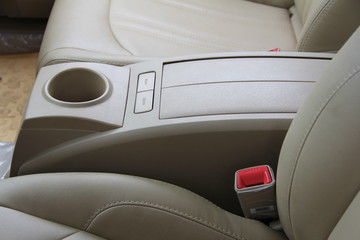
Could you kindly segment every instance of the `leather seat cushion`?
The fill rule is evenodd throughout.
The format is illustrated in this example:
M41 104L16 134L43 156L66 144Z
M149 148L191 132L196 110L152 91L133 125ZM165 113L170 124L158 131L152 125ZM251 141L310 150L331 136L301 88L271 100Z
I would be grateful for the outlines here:
M2 239L13 240L27 239L28 240L56 239L73 240L97 240L104 239L88 233L83 231L60 224L39 218L19 211L7 208L0 207L0 211L1 221L0 230Z
M278 46L286 50L294 50L296 44L291 24L288 10L245 1L231 0L217 1L219 0L201 1L191 0L173 1L165 0L159 1L137 0L128 1L122 0L118 1L111 1L110 16L110 24L118 43L133 55L158 56L167 56L208 52L231 51L267 50Z
M281 235L259 222L242 218L225 211L214 205L205 199L184 189L158 181L122 175L94 173L55 173L47 174L29 175L7 179L0 182L0 213L1 219L0 230L2 234L1 239L26 239L21 236L31 235L36 237L32 239L50 239L50 235L55 239L64 238L73 235L79 239L87 239L79 237L91 234L107 239L267 239L271 240L284 239Z
M132 57L139 58L171 56L215 52L238 51L264 51L278 47L285 51L292 51L296 49L296 41L288 10L252 2L235 0L211 0L207 1L185 0L181 1L167 0L148 1L144 0L76 0L56 1L44 39L40 56L40 67L48 64L74 60L103 62L112 63L111 55L126 57L121 60L115 59L126 64L135 61Z

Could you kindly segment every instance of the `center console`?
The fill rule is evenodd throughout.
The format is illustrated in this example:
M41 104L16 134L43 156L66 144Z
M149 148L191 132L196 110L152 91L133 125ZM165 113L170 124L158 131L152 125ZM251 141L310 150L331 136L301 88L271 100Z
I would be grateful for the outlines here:
M233 177L236 170L256 165L270 165L276 171L277 160L283 139L294 116L323 70L333 55L329 54L273 53L236 53L172 58L135 64L123 67L94 63L65 63L45 67L40 70L30 98L22 127L17 140L11 171L11 176L38 173L73 171L90 171L128 174L156 179L182 186L203 196L220 206L232 212L240 212L236 196L233 191Z

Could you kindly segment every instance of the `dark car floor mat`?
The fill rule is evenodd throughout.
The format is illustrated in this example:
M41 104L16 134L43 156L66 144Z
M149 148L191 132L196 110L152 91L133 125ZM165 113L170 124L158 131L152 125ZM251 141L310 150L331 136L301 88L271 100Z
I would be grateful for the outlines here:
M38 52L40 48L41 43L44 33L47 21L48 20L36 19L21 19L2 17L0 20L0 54L14 54L25 53Z

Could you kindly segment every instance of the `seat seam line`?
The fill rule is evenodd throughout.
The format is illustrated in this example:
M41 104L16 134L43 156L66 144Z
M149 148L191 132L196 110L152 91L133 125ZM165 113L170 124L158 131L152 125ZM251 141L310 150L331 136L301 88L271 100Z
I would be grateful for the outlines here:
M300 44L299 49L299 51L303 51L306 46L307 43L312 34L315 29L315 28L322 19L322 18L327 12L330 7L334 4L336 0L329 0L323 4L316 13L311 21L310 27L308 28L304 34L304 37Z
M107 13L108 17L108 26L112 36L113 36L114 40L118 43L121 48L122 48L131 55L134 56L134 54L129 50L122 45L119 41L114 33L113 28L111 22L112 22L111 19L112 13L111 15L111 10L112 0L108 0L108 15Z
M86 231L90 227L91 223L95 220L98 215L107 210L115 207L128 206L147 207L152 208L170 213L175 215L192 221L196 223L200 224L229 237L241 240L246 240L248 239L237 234L224 229L213 223L207 221L203 219L173 208L160 204L153 203L146 201L141 201L127 200L129 201L123 200L125 201L118 201L109 203L97 209L87 220L84 225L83 230Z

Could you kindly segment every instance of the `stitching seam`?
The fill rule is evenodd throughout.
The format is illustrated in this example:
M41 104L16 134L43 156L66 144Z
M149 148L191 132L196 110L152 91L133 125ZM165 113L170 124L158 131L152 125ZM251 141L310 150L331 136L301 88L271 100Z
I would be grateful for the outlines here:
M116 35L115 35L112 27L111 20L112 13L111 8L113 1L111 0L109 0L108 5L108 26L112 36L113 36L113 39L118 43L121 48L122 48L131 55L135 55L134 54L123 46L116 37Z
M303 51L306 45L306 44L314 31L316 27L322 19L322 17L326 14L328 10L335 2L335 0L329 0L323 4L324 5L320 7L318 11L314 16L311 23L309 28L305 32L303 40L301 42L299 49L299 51Z
M233 238L241 240L247 240L246 238L239 235L231 232L220 227L213 223L211 223L201 218L196 217L187 213L162 205L149 202L141 201L128 201L118 201L107 204L101 207L94 212L92 216L90 216L84 225L83 230L87 230L91 224L95 219L98 215L107 210L114 207L129 206L133 206L148 207L153 208L171 213L176 215L193 221L197 223L207 227L211 229L227 236Z

